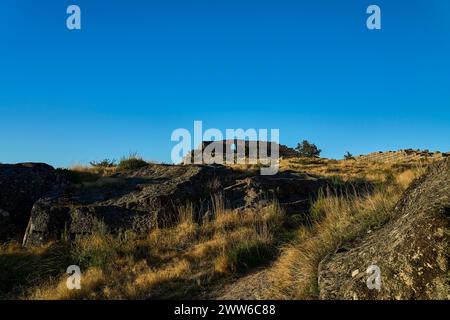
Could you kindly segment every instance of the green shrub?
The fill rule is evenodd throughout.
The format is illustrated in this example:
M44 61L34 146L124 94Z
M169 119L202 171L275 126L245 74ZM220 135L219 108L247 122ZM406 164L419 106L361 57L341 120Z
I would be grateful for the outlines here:
M120 161L117 167L120 170L128 170L140 168L148 165L148 163L141 157L136 154L131 154L127 157L123 157Z
M348 150L344 155L344 159L346 160L350 160L354 159L354 157Z
M116 161L114 160L105 159L103 160L98 162L94 161L91 161L90 164L92 167L97 168L108 168L115 167L116 165Z

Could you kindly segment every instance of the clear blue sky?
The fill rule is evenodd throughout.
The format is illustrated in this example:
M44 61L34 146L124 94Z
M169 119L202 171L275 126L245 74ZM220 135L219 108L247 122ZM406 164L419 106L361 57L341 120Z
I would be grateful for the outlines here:
M171 132L178 127L192 129L194 120L202 120L206 128L279 128L281 143L293 146L302 139L308 139L323 148L323 156L339 158L348 150L354 154L411 147L450 151L450 0L397 1L251 0L192 1L188 0L121 0L1 0L0 5L0 162L43 161L59 167L108 158L118 158L130 152L138 152L148 160L170 161L170 152L175 143L170 141ZM368 31L365 25L366 7L377 3L382 9L382 31ZM69 4L78 4L82 11L82 31L70 31L65 27L66 9Z

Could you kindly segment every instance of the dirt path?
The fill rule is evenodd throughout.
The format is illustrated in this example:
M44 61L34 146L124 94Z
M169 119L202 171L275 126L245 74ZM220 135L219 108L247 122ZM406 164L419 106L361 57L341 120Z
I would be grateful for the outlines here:
M208 295L208 299L223 300L248 300L263 299L265 291L272 286L272 282L269 277L270 266L264 268L258 269L243 277L238 279L234 282L224 286L212 292Z

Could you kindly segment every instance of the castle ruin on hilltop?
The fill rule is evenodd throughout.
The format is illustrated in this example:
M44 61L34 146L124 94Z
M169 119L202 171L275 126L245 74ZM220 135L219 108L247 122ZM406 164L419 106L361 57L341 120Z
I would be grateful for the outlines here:
M278 158L285 158L298 157L299 155L297 151L284 145L281 145L275 142L263 141L255 141L236 139L229 139L231 140L209 141L203 141L200 146L188 153L183 159L183 164L202 163L208 163L208 157L220 159L225 163L239 163L239 160L245 160L249 163L257 163L261 156L266 157L272 157L272 150L278 150Z

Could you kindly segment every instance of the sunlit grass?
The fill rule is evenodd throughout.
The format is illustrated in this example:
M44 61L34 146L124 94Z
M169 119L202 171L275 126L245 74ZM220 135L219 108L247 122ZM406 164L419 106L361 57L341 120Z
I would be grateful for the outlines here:
M373 193L362 195L357 195L350 193L338 194L325 196L322 194L313 204L311 210L311 224L302 226L298 229L296 241L284 247L280 257L271 269L269 275L275 284L264 293L266 299L317 299L319 294L318 283L318 270L319 264L328 254L332 254L342 245L382 226L387 222L392 219L394 212L393 208L404 190L415 178L421 174L422 168L415 171L408 170L397 176L396 182L380 186Z
M77 239L65 248L69 259L51 264L52 277L41 277L39 282L21 291L21 298L42 299L138 299L184 297L197 294L205 286L212 286L218 278L232 277L244 271L273 259L276 249L274 242L275 235L280 229L284 220L284 212L275 203L260 211L239 211L225 210L220 196L216 196L214 208L214 218L201 224L194 223L194 214L192 205L188 204L179 208L179 221L174 227L154 229L148 235L139 235L129 232L123 232L117 235L100 232ZM46 247L26 249L15 246L5 247L0 256L0 263L7 261L9 252L35 255L42 262L41 255L56 248L54 244ZM66 286L67 275L65 271L69 264L79 265L82 271L81 290L68 290Z

